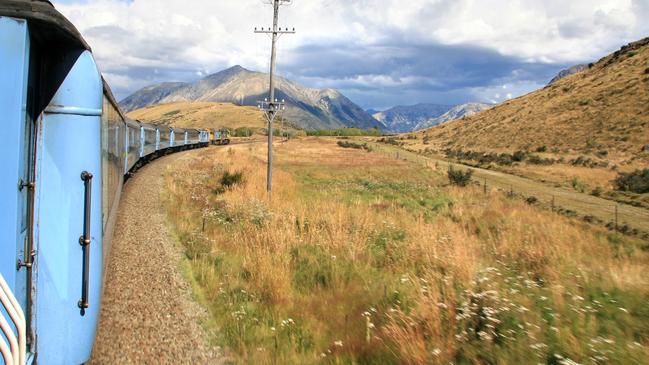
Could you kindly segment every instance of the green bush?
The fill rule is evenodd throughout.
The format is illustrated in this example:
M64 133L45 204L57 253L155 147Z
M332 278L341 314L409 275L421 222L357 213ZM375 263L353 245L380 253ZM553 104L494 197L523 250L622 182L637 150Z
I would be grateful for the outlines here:
M336 129L316 130L306 131L307 136L381 136L381 131L377 128L362 129L358 128L342 128L340 129Z
M473 171L472 169L462 170L457 170L450 166L449 165L448 174L448 178L451 184L463 187L468 185L470 182L472 177Z
M512 157L513 161L517 162L521 162L524 161L527 156L527 153L519 150L514 153Z
M229 171L225 171L220 180L220 184L225 188L230 188L243 182L243 173L242 171L231 173Z
M249 137L253 135L253 131L251 128L247 127L241 127L235 129L232 134L233 137Z
M642 170L637 170L633 172L627 173L620 173L614 182L618 190L624 191L628 191L636 193L649 193L649 169Z
M371 147L366 144L362 144L348 141L338 141L337 143L340 147L344 148L363 149L369 152L371 152Z

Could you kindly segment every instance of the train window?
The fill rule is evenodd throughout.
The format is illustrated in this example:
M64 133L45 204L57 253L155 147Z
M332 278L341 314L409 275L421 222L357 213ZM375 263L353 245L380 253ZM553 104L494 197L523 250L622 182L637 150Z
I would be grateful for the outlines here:
M125 142L125 125L120 114L117 109L105 95L103 101L103 111L101 120L102 128L102 155L103 189L102 193L103 213L102 211L104 228L107 223L108 218L114 206L123 175L122 161L121 158Z

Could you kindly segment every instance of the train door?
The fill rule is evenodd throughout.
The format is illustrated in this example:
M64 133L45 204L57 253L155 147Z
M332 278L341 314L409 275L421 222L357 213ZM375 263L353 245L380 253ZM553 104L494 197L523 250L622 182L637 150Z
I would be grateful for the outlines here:
M39 364L80 364L89 360L97 326L102 279L103 257L101 126L103 84L92 54L86 51L63 54L62 60L73 65L62 76L63 80L55 89L54 95L49 99L38 123L39 136L37 146L36 170L35 217L34 244L37 251L35 281L37 296L34 305L36 322L35 329L37 343L36 350ZM49 65L42 77L49 78L53 75L52 69Z
M0 144L0 164L3 172L0 181L0 231L2 235L0 239L0 272L7 282L23 310L26 318L28 347L32 344L31 328L32 266L34 253L31 247L32 241L32 221L34 182L34 144L35 135L33 119L30 112L33 108L34 92L33 81L30 75L30 40L27 21L0 17L0 92L0 111L2 115L0 126L4 142ZM0 307L0 316L7 316Z

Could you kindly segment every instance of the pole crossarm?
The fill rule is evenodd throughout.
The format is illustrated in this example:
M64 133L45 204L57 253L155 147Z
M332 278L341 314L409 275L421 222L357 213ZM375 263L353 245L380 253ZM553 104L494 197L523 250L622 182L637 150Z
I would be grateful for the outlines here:
M254 33L261 34L295 34L296 32L294 27L292 30L288 30L288 28L285 29L287 30L279 30L275 31L271 29L266 30L262 27L260 31L256 28L255 27Z

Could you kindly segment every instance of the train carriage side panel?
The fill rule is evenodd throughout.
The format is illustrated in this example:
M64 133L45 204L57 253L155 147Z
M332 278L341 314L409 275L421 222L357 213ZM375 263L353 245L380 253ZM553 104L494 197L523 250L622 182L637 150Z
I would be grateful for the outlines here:
M172 147L181 147L185 145L186 139L186 132L184 129L178 128L172 128Z
M157 128L152 125L142 123L143 143L142 148L142 157L150 155L156 151L157 139Z
M26 21L0 16L0 111L2 115L0 121L3 143L0 143L0 166L2 166L2 176L0 180L0 230L4 236L0 240L0 272L7 282L26 315L30 316L27 307L27 293L28 287L27 268L16 269L17 260L25 261L28 257L24 251L25 243L29 236L29 210L28 203L30 191L28 186L18 187L21 182L26 183L32 180L29 158L31 146L30 132L32 124L26 112L28 89L29 91L28 78L30 51L29 29ZM0 315L10 322L9 317L0 304ZM0 341L4 341L3 337L0 333Z
M114 225L123 183L124 169L124 161L123 156L125 148L126 128L125 122L107 86L105 86L103 100L103 112L101 120L102 124L102 169L103 173L102 188L103 206L102 216L104 240L104 248L103 252L104 262L104 272L108 260Z
M139 142L138 157L141 158L144 156L145 135L145 132L143 127L140 123L139 130Z
M196 129L188 129L187 132L188 144L195 145L199 143L200 141L200 132Z
M169 127L161 126L158 127L159 135L159 145L158 150L164 150L170 147L171 147L171 131Z
M139 160L140 148L141 132L139 124L131 120L126 120L127 131L126 168L126 172L130 171L137 162Z
M102 80L90 51L83 51L50 102L39 122L40 137L38 142L36 192L35 238L38 264L35 274L37 287L36 314L36 328L38 360L39 364L84 363L89 359L95 336L99 311L102 276L102 180L101 149ZM84 233L85 207L89 207L90 245L82 247L80 237ZM85 196L84 171L93 175L90 199L86 205ZM82 290L86 287L82 279L86 266L88 270L87 295L90 307L83 309Z

